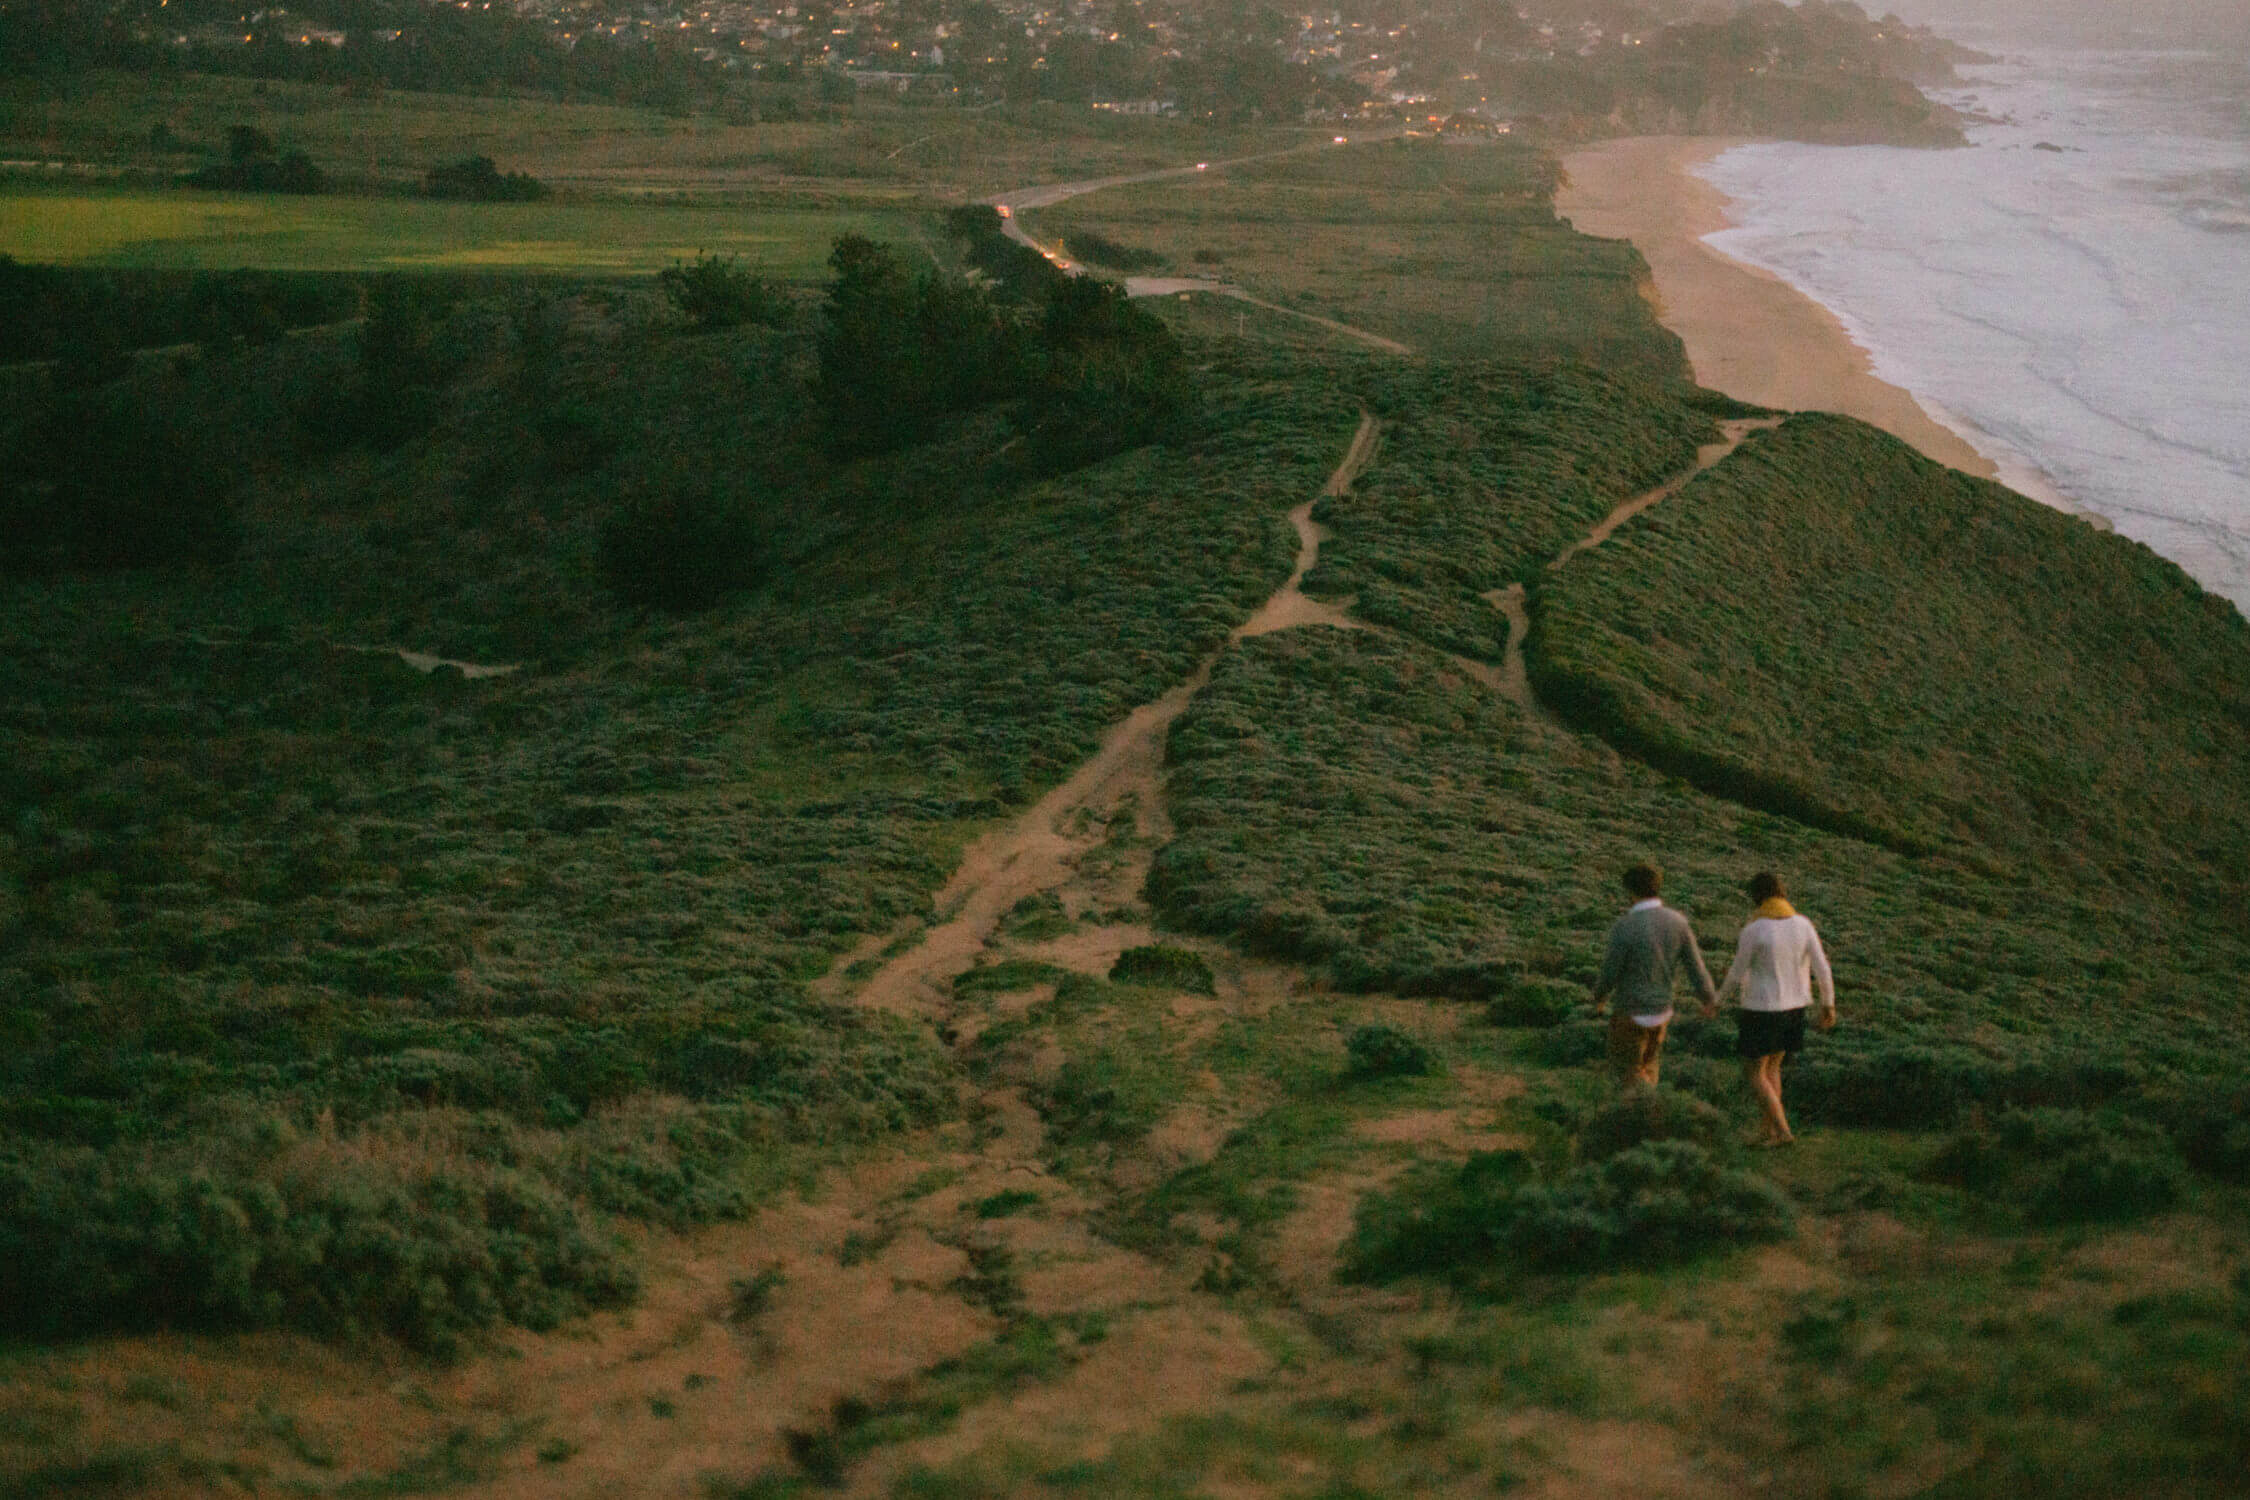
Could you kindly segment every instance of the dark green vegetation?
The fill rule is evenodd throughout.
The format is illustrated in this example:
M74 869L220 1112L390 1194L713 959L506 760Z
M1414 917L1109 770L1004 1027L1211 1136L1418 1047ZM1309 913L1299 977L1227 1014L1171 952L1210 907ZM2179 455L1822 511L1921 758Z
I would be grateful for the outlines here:
M782 328L684 337L643 292L493 301L398 285L358 331L140 370L85 397L181 433L169 465L209 474L236 546L129 573L83 568L160 559L66 554L8 589L11 644L0 678L10 751L0 790L0 987L8 996L0 1301L14 1330L45 1333L165 1323L387 1331L440 1351L494 1318L540 1326L631 1289L609 1214L680 1224L740 1214L806 1158L950 1112L954 1070L925 1034L808 997L805 986L851 938L919 912L966 833L1074 765L1109 721L1183 677L1289 569L1287 506L1317 489L1356 420L1346 399L1285 368L1216 359L1210 397L1165 437L1093 465L1025 460L1007 407L966 412L934 442L839 460L810 404L818 334L807 309ZM620 516L722 517L725 545L755 539L758 583L688 625L645 620L598 582ZM369 643L526 666L508 676L422 675ZM50 459L60 395L12 416L14 449ZM305 389L332 391L337 407L293 405ZM390 398L382 423L353 408Z
M550 190L530 174L521 172L502 173L490 156L472 155L447 162L430 169L424 178L423 193L430 197L486 202L521 202L538 201L550 196Z
M1459 1167L1404 1184L1398 1194L1373 1196L1363 1204L1346 1271L1362 1279L1385 1279L1414 1272L1581 1271L1622 1262L1657 1264L1684 1259L1719 1245L1782 1238L1793 1224L1789 1201L1771 1182L1716 1162L1704 1148L1682 1140L1641 1144L1542 1182L1531 1158L1522 1152L1480 1153Z
M1728 795L1904 848L1942 850L2072 885L2111 883L2119 899L2176 902L2237 919L2250 893L2250 624L2167 562L2131 542L2092 538L2074 519L1928 461L1891 438L1840 418L1801 417L1761 437L1611 546L1583 556L1540 590L1534 673L1549 700L1637 755Z
M740 264L737 257L703 254L688 263L676 263L659 274L659 284L677 311L700 331L715 331L747 323L778 324L790 310L787 298L766 279Z
M1214 977L1207 961L1195 950L1158 944L1124 950L1111 968L1109 978L1120 983L1160 985L1204 994L1214 993Z
M301 273L237 272L137 272L127 275L26 264L0 254L0 362L56 359L55 382L67 386L106 381L121 375L131 351L190 343L223 351L245 343L268 343L287 331L340 320L355 314L363 279Z
M279 151L271 137L255 126L239 124L229 127L227 155L189 174L183 180L192 187L243 192L270 192L312 196L327 191L329 184L326 176L303 150Z
M1079 462L1151 439L1187 405L1191 384L1182 347L1164 323L1131 303L1115 282L1063 276L1040 263L1044 276L1001 283L998 293L935 268L912 266L894 250L854 235L837 241L819 355L816 397L832 446L845 453L882 452L925 440L958 414L1007 400L1014 403L1038 464ZM972 234L972 249L991 236Z

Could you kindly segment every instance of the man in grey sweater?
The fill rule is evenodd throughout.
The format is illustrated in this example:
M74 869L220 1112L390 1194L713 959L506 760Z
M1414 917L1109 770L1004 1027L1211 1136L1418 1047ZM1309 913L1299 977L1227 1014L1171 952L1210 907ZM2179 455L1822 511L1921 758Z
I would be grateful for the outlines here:
M1607 1053L1622 1086L1657 1083L1663 1042L1672 1017L1675 973L1683 969L1706 1007L1716 1004L1717 993L1687 918L1660 901L1661 870L1642 862L1624 872L1623 884L1635 903L1610 930L1604 961L1592 992L1596 1008L1613 997Z

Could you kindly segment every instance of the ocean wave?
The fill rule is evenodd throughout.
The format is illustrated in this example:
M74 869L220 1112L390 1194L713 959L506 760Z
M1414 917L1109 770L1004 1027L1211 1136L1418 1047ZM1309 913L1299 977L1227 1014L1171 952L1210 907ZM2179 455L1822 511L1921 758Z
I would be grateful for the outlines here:
M2221 233L2250 232L2250 208L2234 204L2192 203L2183 208L2180 215L2182 221L2197 229ZM2250 378L2250 372L2246 372L2245 378Z
M2105 516L2250 612L2250 266L2232 236L2250 230L2250 134L2162 89L2176 59L2042 55L1979 71L1971 86L1997 122L1972 128L1976 150L1942 153L1764 144L1728 151L1703 172L1730 200L1734 227L1711 239L1716 248L1781 276L1830 308L1869 354L1876 374L1911 391L2028 492ZM2069 153L2030 151L2042 139L2083 148Z

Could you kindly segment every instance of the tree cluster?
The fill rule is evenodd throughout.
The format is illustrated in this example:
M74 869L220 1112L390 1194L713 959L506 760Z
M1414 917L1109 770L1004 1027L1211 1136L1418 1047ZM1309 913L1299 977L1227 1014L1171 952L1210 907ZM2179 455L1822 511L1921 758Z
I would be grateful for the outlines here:
M491 156L471 155L431 168L425 175L422 190L424 196L436 199L488 202L529 202L545 200L551 192L542 182L528 174L519 172L501 173Z
M1018 278L989 287L932 268L912 269L887 247L854 235L837 241L819 348L818 398L833 447L846 452L881 452L927 440L951 414L1012 402L1018 422L1055 461L1080 461L1149 440L1188 402L1190 384L1183 351L1167 327L1131 304L1117 283L1055 271L1035 277L1015 261Z
M327 177L302 150L280 151L265 132L253 126L238 124L230 128L228 157L187 175L185 181L192 186L214 189L316 195L329 189Z

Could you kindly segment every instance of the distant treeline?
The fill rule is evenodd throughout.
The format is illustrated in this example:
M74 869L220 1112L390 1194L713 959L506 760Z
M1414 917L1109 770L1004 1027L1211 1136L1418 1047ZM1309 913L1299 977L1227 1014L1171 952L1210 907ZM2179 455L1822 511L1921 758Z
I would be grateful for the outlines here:
M202 345L264 342L290 331L356 316L362 278L332 273L250 271L102 270L24 264L0 254L0 363L69 358L93 348L118 358L131 350L192 343Z

